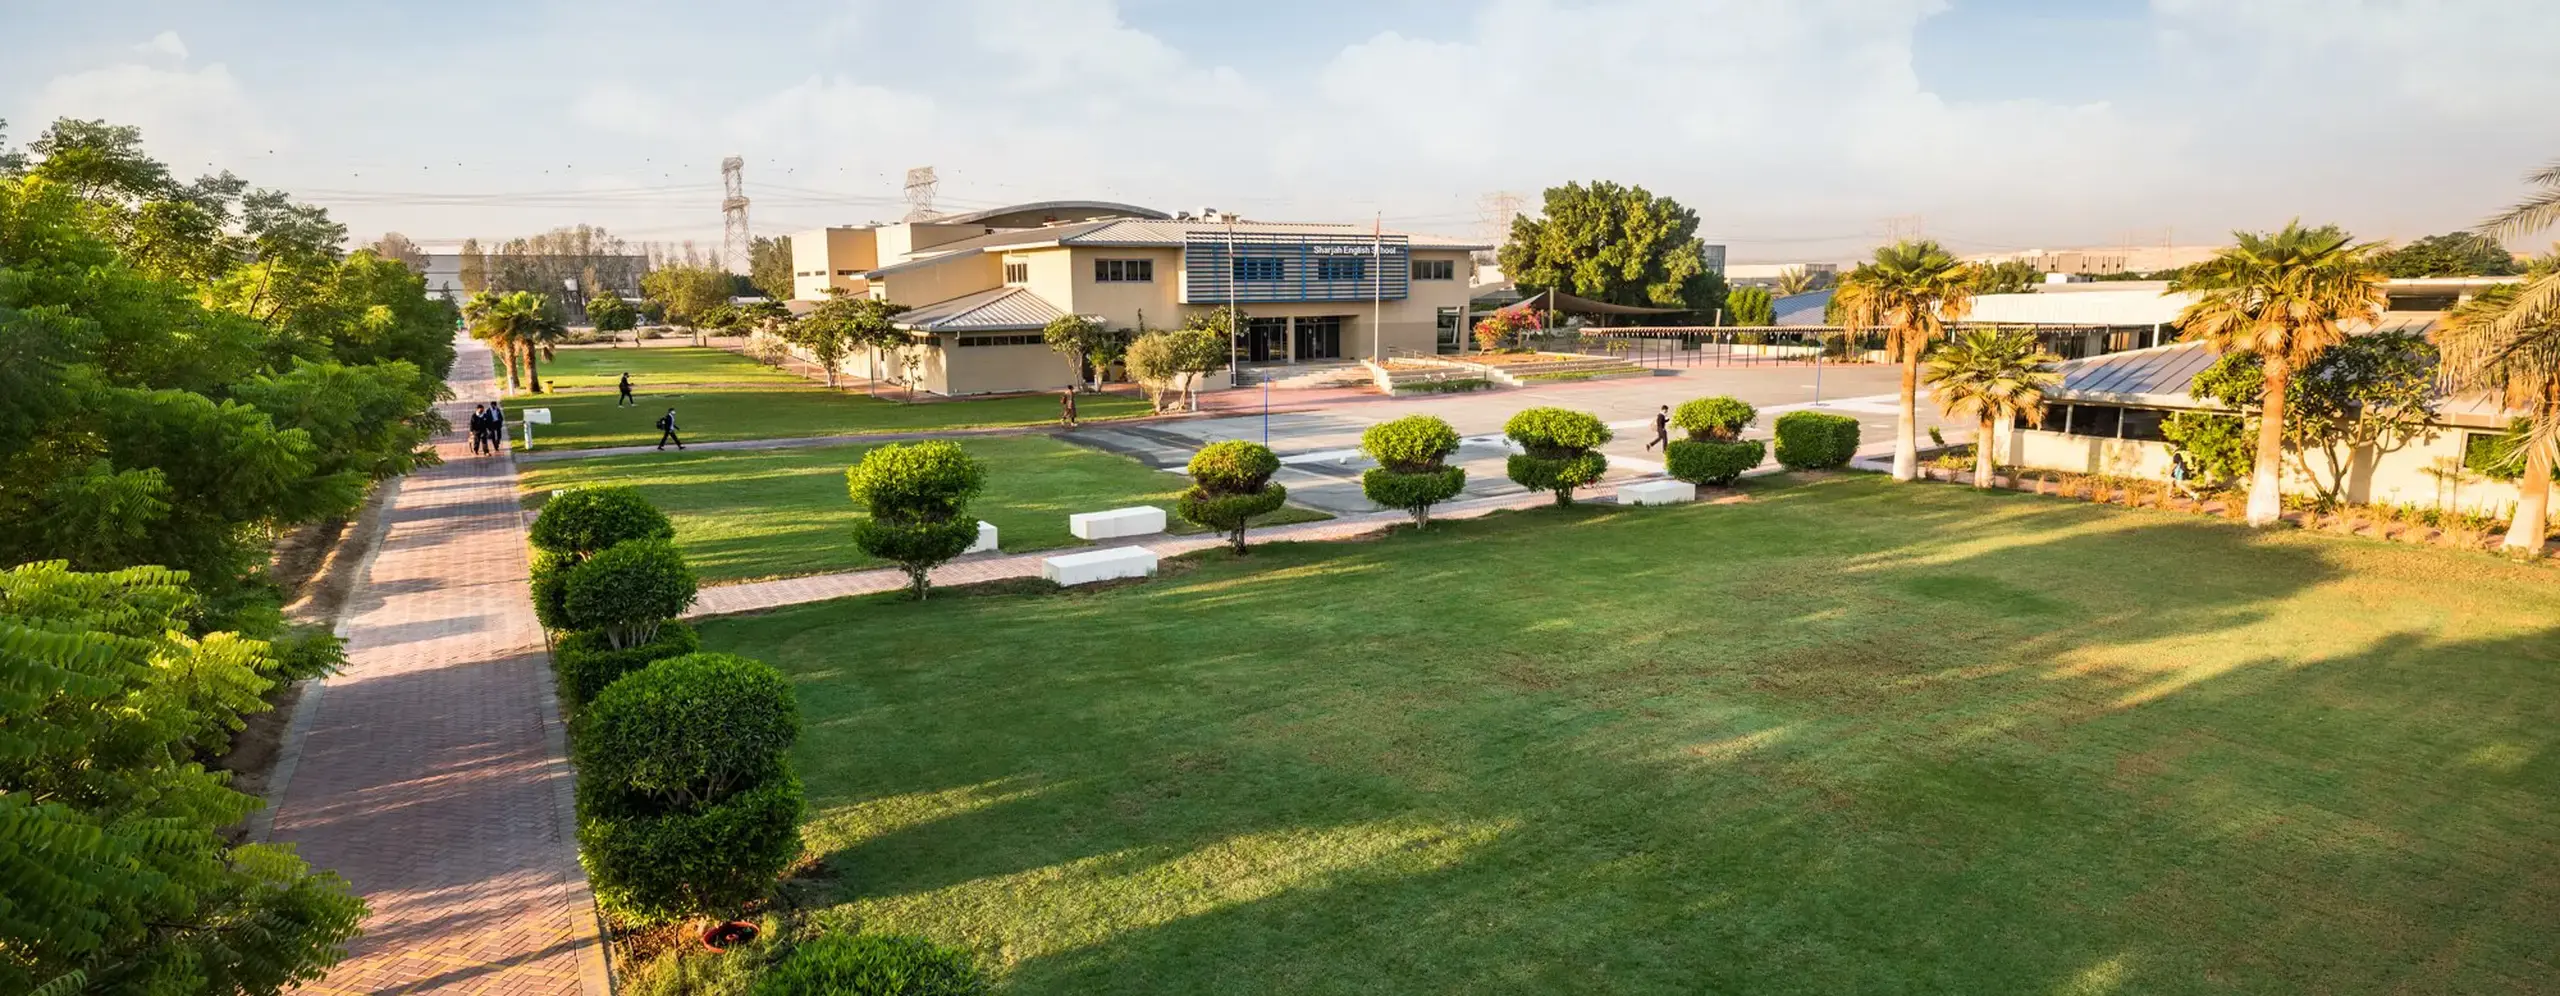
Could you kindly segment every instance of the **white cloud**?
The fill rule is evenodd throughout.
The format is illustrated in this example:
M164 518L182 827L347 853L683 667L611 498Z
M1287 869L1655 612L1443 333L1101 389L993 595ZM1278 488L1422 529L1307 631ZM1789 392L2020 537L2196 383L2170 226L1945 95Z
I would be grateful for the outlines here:
M156 55L165 56L182 61L188 57L188 50L177 32L164 30L146 42L135 45L131 50L146 55Z
M2547 109L2560 94L2560 73L2552 72L2551 38L2560 37L2560 5L2543 0L2373 0L2344 8L2333 0L2153 0L2154 10L2180 46L2228 46L2255 58L2245 61L2229 58L2189 61L2226 75L2230 66L2254 65L2263 84L2285 83L2298 102L2334 108L2380 97L2401 97L2446 114L2475 119Z
M194 68L123 63L62 75L45 82L26 103L26 120L47 122L59 117L91 118L140 127L147 147L180 174L229 168L251 175L289 145L288 132L269 119L225 65L217 63ZM160 36L183 51L174 34Z

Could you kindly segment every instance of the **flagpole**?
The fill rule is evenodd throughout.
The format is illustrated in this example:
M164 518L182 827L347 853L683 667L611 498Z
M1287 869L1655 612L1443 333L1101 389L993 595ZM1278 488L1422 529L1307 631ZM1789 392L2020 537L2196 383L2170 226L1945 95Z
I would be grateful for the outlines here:
M1374 300L1371 360L1376 362L1382 358L1384 328L1383 323L1383 290L1384 268L1382 226L1382 211L1373 214L1373 253L1372 260L1376 267L1373 276L1373 290Z

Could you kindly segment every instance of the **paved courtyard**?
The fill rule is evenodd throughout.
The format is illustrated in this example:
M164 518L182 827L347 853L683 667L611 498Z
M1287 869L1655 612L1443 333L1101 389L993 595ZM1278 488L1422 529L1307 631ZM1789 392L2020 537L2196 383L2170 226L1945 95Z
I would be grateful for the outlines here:
M1862 451L1891 448L1898 372L1883 365L1824 366L1818 396L1811 366L1771 366L1661 370L1654 376L1455 395L1330 401L1315 410L1286 411L1301 407L1288 391L1272 391L1271 404L1280 413L1089 427L1061 437L1137 458L1162 469L1179 470L1203 444L1232 438L1268 443L1282 458L1283 470L1277 479L1291 490L1291 501L1341 515L1377 510L1360 493L1359 476L1373 464L1359 453L1359 435L1372 424L1416 414L1433 414L1448 420L1463 436L1454 462L1468 471L1467 499L1497 499L1523 493L1506 475L1505 463L1512 450L1500 431L1511 414L1530 407L1555 406L1592 412L1611 424L1617 438L1604 449L1612 463L1606 484L1664 473L1659 449L1647 450L1651 419L1658 406L1727 393L1760 407L1760 424L1745 436L1767 440L1778 414L1809 408L1857 417L1862 424ZM1943 420L1923 394L1921 401L1922 427L1940 426L1952 441L1970 440L1970 428ZM1220 406L1232 411L1239 397L1219 396Z

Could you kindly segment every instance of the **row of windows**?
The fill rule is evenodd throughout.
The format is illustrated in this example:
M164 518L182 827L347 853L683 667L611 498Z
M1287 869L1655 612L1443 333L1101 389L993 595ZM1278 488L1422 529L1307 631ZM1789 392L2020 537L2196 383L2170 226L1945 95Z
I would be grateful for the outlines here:
M1096 259L1094 263L1094 281L1099 282L1151 282L1153 278L1152 259Z
M828 276L828 272L824 269L815 271L795 271L795 277L821 277ZM855 269L840 269L833 272L837 276L855 276L862 271Z
M962 347L1009 346L1028 345L1043 345L1045 340L1041 334L963 336L957 338L956 345Z
M1235 280L1251 282L1278 282L1286 279L1285 260L1274 258L1248 258L1236 258L1232 262L1232 275ZM1364 258L1318 257L1314 279L1321 281L1355 281L1365 279L1368 260ZM1414 260L1411 264L1411 278L1417 280L1454 280L1454 260Z
M1029 283L1028 262L1006 262L1003 267L1004 281L1008 285L1017 285Z
M2032 424L2021 414L2015 421L2013 427L2090 437L2154 441L2166 441L2161 429L2162 420L2171 412L2165 409L2086 404L2049 404L2044 407L2042 419Z

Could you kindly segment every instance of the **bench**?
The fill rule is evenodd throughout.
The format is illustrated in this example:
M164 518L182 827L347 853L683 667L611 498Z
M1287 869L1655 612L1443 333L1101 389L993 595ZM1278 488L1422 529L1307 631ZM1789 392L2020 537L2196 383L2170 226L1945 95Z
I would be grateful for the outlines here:
M1138 506L1097 512L1072 514L1068 517L1071 533L1078 538L1093 541L1163 533L1168 525L1165 513L1160 507Z
M982 520L978 522L977 539L970 547L965 550L964 554L999 551L999 532L997 527Z
M1628 505L1658 505L1684 503L1695 501L1697 496L1696 487L1691 483L1675 480L1624 483L1617 488L1618 503Z
M1122 547L1045 557L1042 562L1042 577L1064 587L1115 579L1152 576L1156 571L1159 558L1154 552L1142 547Z

